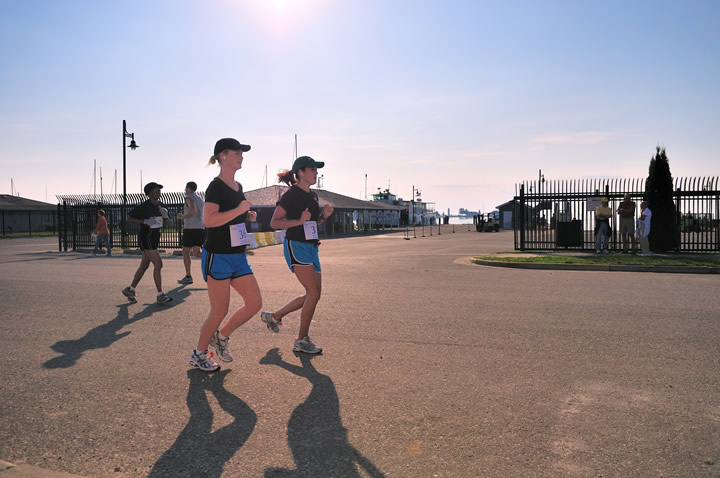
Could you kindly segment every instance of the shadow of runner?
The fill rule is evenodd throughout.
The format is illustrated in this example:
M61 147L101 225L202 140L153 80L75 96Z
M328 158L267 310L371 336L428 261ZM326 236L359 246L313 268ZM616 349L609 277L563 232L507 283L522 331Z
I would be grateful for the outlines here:
M186 401L190 414L190 419L173 444L157 461L149 473L149 477L221 477L225 464L244 444L251 435L257 420L256 414L246 403L228 391L224 386L224 379L230 371L226 369L216 373L209 373L194 369L187 372L190 382ZM212 433L213 415L206 392L212 392L222 409L234 418L233 422L217 430Z
M50 349L63 355L47 360L42 366L47 369L68 368L74 365L83 355L87 350L99 349L108 347L131 333L130 331L119 333L125 326L151 316L155 311L168 308L168 305L158 305L153 302L149 304L142 310L129 319L129 308L133 304L125 304L116 306L119 310L117 316L109 322L94 328L87 332L82 338L75 340L64 340L56 342ZM174 288L170 293L174 299L169 305L176 306L183 302L189 295L191 291L205 289L187 289L183 287Z
M341 477L345 478L362 477L356 466L361 467L371 477L381 477L385 476L374 464L347 442L347 431L343 426L339 408L339 401L333 381L326 375L319 373L310 362L314 356L299 354L302 367L283 361L276 347L267 352L266 356L261 359L259 363L276 365L298 376L306 378L312 385L312 389L305 402L296 407L288 421L288 441L296 466L296 470L277 468L265 469L265 477L271 478L302 477Z

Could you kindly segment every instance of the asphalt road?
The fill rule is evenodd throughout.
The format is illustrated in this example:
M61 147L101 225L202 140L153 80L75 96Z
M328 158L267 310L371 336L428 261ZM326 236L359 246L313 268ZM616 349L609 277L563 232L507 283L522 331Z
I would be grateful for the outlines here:
M402 233L330 240L322 242L323 294L311 330L312 339L326 350L321 357L298 357L291 351L299 316L289 316L281 334L271 334L257 318L243 326L230 339L235 360L214 375L189 368L188 359L208 309L207 292L195 262L195 284L180 287L176 282L184 273L181 258L166 258L163 273L166 291L176 299L170 306L155 306L152 279L147 274L138 288L139 303L129 306L119 291L129 282L140 259L136 256L96 257L78 253L58 253L53 238L0 240L0 346L6 355L0 391L0 461L87 476L322 477L527 477L720 477L720 277L715 275L527 270L468 265L462 258L512 249L512 232L476 233L457 226L454 235L447 226L443 233L404 241ZM280 246L258 249L250 260L263 294L266 309L277 309L302 290L284 264Z

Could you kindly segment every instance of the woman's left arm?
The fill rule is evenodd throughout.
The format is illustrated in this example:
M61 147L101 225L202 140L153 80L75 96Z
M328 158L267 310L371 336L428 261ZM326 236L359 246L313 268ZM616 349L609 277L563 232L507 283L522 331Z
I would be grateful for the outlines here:
M324 221L325 220L333 213L334 209L331 204L328 203L323 206L322 210L321 215L318 220L318 224Z

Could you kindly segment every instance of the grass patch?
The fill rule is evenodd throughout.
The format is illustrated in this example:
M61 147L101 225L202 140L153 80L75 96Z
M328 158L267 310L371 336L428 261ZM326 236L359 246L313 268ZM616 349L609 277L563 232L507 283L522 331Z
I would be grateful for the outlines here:
M645 257L621 254L599 255L590 254L586 255L573 255L543 254L538 256L528 257L477 256L473 259L490 262L530 263L541 264L582 264L615 265L670 266L715 267L720 267L720 255L715 254L706 256L656 255Z

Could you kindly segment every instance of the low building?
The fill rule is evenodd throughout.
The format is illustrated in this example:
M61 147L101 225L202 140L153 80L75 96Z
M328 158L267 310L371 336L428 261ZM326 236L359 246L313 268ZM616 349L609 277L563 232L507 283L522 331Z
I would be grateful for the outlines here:
M515 215L516 213L516 209L519 209L519 202L514 199L495 207L499 212L500 228L507 229L512 229L517 226L516 221L518 220ZM526 221L532 222L533 226L536 222L536 215L533 210L533 208L526 205L525 208L525 213Z
M400 227L400 216L405 207L384 203L357 199L322 189L313 188L312 192L316 192L320 206L330 203L334 209L333 215L320 226L328 236L340 234L348 234L378 230L394 227ZM288 189L288 186L280 185L274 185L263 188L245 192L246 197L252 204L252 209L258 213L256 226L257 232L265 232L274 230L269 225L277 202Z
M0 225L3 236L20 233L29 235L33 233L44 232L55 232L57 223L57 206L52 204L11 195L7 194L0 194Z

